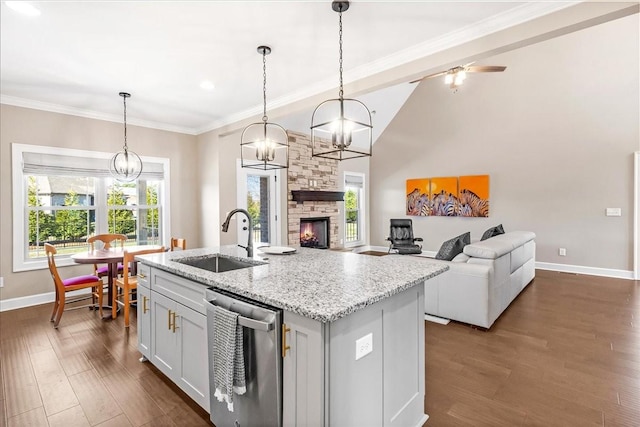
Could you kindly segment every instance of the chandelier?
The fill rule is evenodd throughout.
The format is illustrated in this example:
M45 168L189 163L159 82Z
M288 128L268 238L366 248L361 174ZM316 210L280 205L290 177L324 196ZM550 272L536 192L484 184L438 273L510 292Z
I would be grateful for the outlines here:
M343 81L343 47L342 12L348 10L350 1L332 1L332 9L339 13L339 97L335 99L330 99L323 102L316 107L312 115L311 130L312 156L334 159L339 161L354 158L371 156L372 142L372 133L371 114L368 108L359 100L344 98Z
M124 143L123 150L115 154L111 159L109 165L109 170L112 176L117 180L123 182L131 182L136 180L140 175L142 171L142 162L139 156L135 152L128 150L127 141L126 110L126 99L132 96L128 93L120 91L119 96L123 97L124 109Z

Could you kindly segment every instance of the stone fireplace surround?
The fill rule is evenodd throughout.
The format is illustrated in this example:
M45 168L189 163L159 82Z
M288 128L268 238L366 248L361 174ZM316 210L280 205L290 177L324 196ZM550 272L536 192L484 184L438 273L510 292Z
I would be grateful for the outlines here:
M312 150L310 136L296 132L288 131L289 141L289 162L287 186L288 245L300 246L300 218L329 217L329 247L334 248L338 247L339 204L344 202L328 201L307 201L299 202L293 201L291 191L305 190L312 191L338 191L337 176L338 164L337 160L321 158L312 158L311 154Z

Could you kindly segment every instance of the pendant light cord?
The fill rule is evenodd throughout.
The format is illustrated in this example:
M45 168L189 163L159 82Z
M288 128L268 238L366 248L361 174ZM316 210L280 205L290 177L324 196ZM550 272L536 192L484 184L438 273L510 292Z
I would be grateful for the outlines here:
M339 17L339 70L340 82L339 97L342 101L343 97L343 44L342 37L343 33L342 24L342 8L340 8Z
M263 50L263 115L262 119L265 124L268 120L268 119L266 111L266 80L266 50L267 49Z
M126 116L127 118L126 111L126 96L123 96L124 110L124 145L123 149L125 153L128 151L127 142L127 127Z

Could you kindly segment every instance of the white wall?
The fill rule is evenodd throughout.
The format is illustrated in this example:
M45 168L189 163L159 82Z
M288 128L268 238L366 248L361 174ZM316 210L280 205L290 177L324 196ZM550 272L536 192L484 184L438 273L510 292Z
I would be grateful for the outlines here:
M439 79L425 80L415 91L376 144L371 163L371 244L383 246L390 218L405 216L405 180L409 178L490 174L490 218L484 219L429 217L413 217L415 235L423 237L425 250L437 250L443 241L468 230L478 239L485 228L502 223L507 231L521 229L537 232L537 261L631 271L633 267L633 153L640 148L639 121L639 36L638 15L633 15L483 60L483 64L507 65L506 73L471 74L458 93L454 93ZM623 217L604 217L605 207L622 207ZM559 246L567 249L567 257L558 256Z

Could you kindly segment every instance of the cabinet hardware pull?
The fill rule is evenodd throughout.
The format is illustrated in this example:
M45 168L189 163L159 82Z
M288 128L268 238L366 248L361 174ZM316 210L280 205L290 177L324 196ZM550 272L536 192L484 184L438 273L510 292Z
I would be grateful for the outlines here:
M172 325L172 330L174 334L179 327L176 326L176 318L180 316L178 316L177 317L176 312L172 312L172 316L173 320Z
M146 296L143 296L143 314L150 310L147 308L147 304L148 298Z
M169 309L168 312L168 328L170 331L171 327L171 316L172 310Z
M287 328L286 324L282 323L282 358L286 358L286 353L290 348L291 347L286 344L286 336L287 332L290 332L291 328Z
M142 279L146 278L146 275L142 273L138 273L138 275L137 276Z

